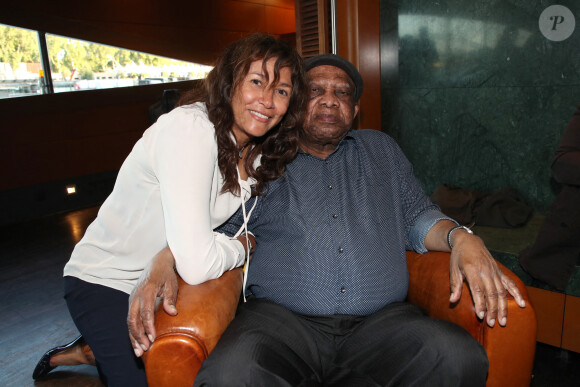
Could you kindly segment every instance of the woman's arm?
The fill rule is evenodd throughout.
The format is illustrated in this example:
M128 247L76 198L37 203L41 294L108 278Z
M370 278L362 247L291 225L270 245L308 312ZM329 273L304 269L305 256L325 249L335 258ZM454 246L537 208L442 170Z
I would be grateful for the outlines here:
M217 149L213 127L201 109L192 107L178 109L160 119L160 128L149 141L149 148L154 172L158 180L165 221L167 242L174 255L177 271L188 284L198 284L220 276L223 272L242 265L245 259L243 246L239 242L213 232L211 210L232 214L240 206L241 202L221 201L220 206L224 205L230 208L210 208L213 204L212 192L219 191L218 181L219 173L216 173Z
M127 318L130 337L136 356L141 357L143 352L148 350L156 337L154 322L155 307L157 297L162 298L163 308L168 315L175 316L178 312L175 306L177 301L178 291L177 275L175 271L175 262L173 254L170 248L166 247L157 254L149 263L141 275L129 299L129 310ZM242 234L236 239L244 246L250 246L250 254L257 245L253 235Z

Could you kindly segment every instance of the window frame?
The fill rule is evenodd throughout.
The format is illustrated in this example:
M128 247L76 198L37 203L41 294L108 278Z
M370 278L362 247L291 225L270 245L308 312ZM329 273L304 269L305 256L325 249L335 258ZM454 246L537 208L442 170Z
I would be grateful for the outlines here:
M52 78L52 74L50 66L50 61L48 53L48 48L46 38L46 32L40 31L37 30L38 39L40 54L41 66L43 70L43 83L42 87L46 88L46 92L41 93L44 94L55 94L54 89Z

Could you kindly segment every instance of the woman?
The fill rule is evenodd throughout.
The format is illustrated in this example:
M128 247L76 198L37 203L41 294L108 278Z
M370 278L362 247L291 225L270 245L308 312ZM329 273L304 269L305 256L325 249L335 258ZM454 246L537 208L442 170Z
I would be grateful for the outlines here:
M296 126L301 120L306 95L300 56L288 45L270 36L257 34L243 39L227 47L201 88L193 90L173 111L163 116L145 132L121 167L113 192L102 205L98 215L74 250L64 270L65 298L75 324L94 353L100 377L109 386L146 385L145 373L131 346L126 321L129 296L143 270L156 253L168 245L175 258L177 271L187 283L196 284L218 277L225 271L242 265L251 246L245 235L233 240L212 231L231 216L252 193L259 194L268 182L282 175L286 164L295 157L298 147ZM83 342L79 340L68 345L51 350L40 361L33 375L35 379L44 375L58 364L50 357Z

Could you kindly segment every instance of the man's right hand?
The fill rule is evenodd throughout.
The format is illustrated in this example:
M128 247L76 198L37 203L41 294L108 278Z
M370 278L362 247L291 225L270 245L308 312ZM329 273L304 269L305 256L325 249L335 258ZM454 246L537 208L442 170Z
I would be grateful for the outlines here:
M129 311L127 320L131 342L136 356L139 357L143 355L144 351L147 351L155 339L156 336L154 324L154 320L155 306L157 297L161 297L165 312L173 316L177 315L177 310L175 306L178 290L177 275L175 271L175 261L172 253L168 246L157 254L145 269L139 279L129 299Z

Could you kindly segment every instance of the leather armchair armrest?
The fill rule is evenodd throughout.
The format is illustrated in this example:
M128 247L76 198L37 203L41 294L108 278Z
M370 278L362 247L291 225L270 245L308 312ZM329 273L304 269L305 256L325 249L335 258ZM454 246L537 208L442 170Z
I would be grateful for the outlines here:
M220 278L193 286L189 285L179 278L178 299L176 305L178 316L169 316L160 307L155 316L155 325L157 337L150 349L144 355L146 371L149 386L170 386L174 387L183 386L191 387L202 363L213 349L224 331L234 317L239 300L242 286L242 270L238 268L223 274Z
M508 317L506 326L502 327L498 324L491 328L476 317L469 289L464 282L461 300L455 306L449 303L450 292L449 281L449 253L437 252L430 252L423 254L407 251L407 260L410 278L409 286L408 301L423 308L432 317L450 321L463 327L485 348L489 361L489 369L487 386L530 386L536 342L537 323L535 313L523 284L517 276L498 262L502 271L515 281L526 301L526 308L520 308L512 297L508 295Z

